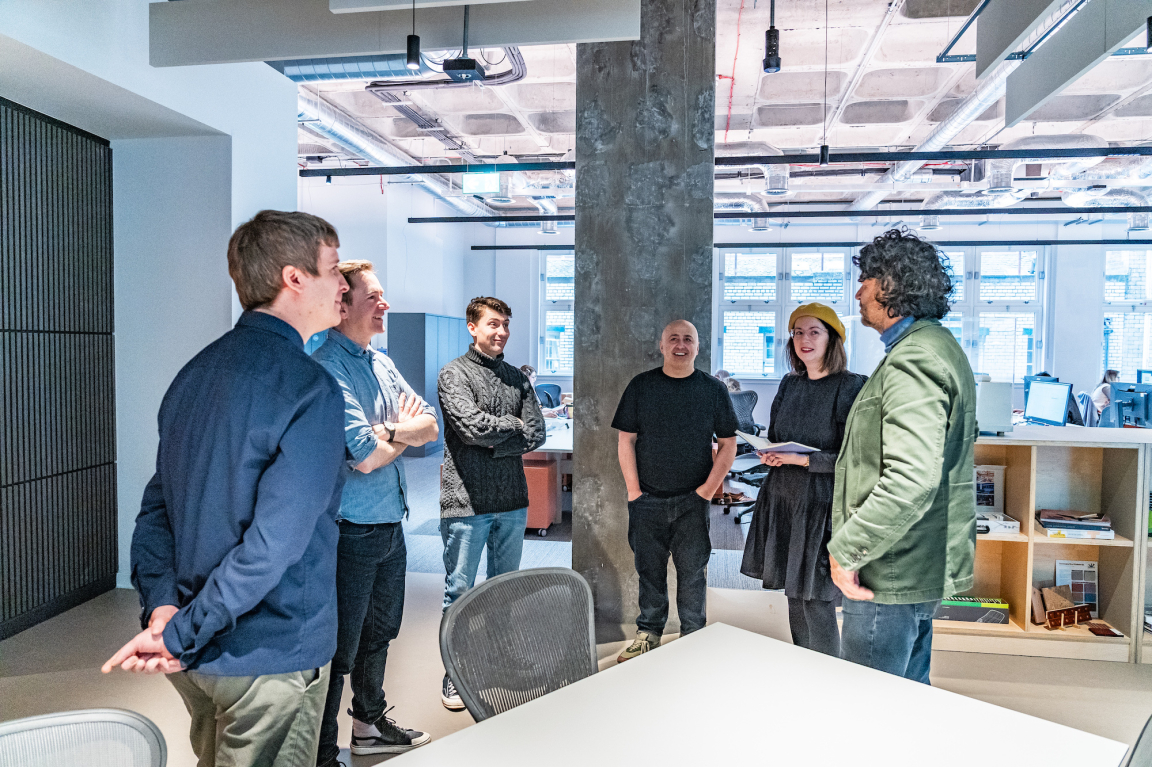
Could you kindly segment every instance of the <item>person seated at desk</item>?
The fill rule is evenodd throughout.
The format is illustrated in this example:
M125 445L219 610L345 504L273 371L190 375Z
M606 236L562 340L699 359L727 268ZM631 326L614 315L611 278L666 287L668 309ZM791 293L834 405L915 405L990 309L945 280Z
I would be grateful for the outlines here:
M531 385L533 392L535 393L537 374L535 369L530 365L525 364L520 367L521 372L526 375ZM556 408L540 408L545 418L557 418L565 408L564 406ZM539 401L539 395L537 394L537 401Z
M1103 376L1101 381L1093 391L1090 396L1091 402L1095 407L1098 415L1102 413L1104 409L1108 407L1111 402L1111 384L1118 380L1119 374L1117 370L1112 369L1108 369Z
M839 657L840 639L835 610L840 594L831 577L827 546L830 537L834 471L849 412L867 377L849 372L844 345L846 329L831 307L814 302L797 308L789 319L790 338L787 349L792 371L784 377L772 404L768 438L772 443L792 441L819 449L811 454L761 453L761 462L772 467L757 498L740 572L761 581L765 589L784 589L788 600L789 622L794 645Z

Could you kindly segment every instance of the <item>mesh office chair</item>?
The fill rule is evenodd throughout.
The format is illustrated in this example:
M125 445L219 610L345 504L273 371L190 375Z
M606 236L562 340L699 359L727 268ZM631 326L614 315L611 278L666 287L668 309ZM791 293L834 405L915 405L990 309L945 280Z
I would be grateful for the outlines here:
M590 676L597 671L592 594L586 580L569 568L540 568L509 572L487 580L458 599L447 609L440 627L440 644L443 663L470 714L478 722Z
M137 713L116 709L91 709L38 716L0 723L0 767L117 767L165 767L167 754L164 738L154 723Z
M538 398L542 407L549 408L555 408L560 406L561 402L561 387L556 384L540 384L535 387Z
M762 425L754 422L753 412L758 401L758 393L749 389L730 393L738 424L738 430L757 436L761 435L767 429ZM752 450L751 446L741 442L737 452L742 453L749 452Z

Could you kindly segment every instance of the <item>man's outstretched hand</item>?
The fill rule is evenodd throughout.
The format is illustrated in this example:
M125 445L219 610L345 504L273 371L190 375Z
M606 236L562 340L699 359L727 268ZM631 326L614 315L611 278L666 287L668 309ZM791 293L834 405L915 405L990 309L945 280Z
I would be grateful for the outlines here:
M873 592L860 584L858 572L845 570L830 553L829 556L832 579L845 597L858 601L870 601L874 596Z
M154 609L147 629L141 632L116 652L102 667L102 673L110 673L118 664L123 670L142 673L171 673L182 670L183 666L166 648L162 636L165 626L178 609L175 605L164 605Z

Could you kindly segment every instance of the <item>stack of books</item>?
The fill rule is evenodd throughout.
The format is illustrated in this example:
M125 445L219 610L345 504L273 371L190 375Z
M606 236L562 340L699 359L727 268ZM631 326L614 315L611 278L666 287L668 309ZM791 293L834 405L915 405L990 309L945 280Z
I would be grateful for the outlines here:
M1037 514L1037 519L1041 527L1049 538L1084 539L1111 540L1115 538L1108 515L1092 514L1084 514L1072 511L1039 510Z

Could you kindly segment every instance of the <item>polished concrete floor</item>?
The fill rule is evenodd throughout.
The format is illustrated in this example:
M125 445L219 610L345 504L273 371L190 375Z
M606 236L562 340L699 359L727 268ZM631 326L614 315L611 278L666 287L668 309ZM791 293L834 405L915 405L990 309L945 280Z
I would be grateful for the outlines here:
M135 632L138 604L134 592L118 589L0 643L0 720L87 707L121 707L138 711L158 723L168 743L170 766L187 767L196 764L187 740L188 717L177 694L163 678L135 676L118 671L104 677L98 666ZM938 687L1125 742L1133 741L1152 710L1152 666L956 653L935 653L933 663L933 683ZM426 730L439 739L473 723L467 712L450 713L440 705L439 688L442 672L437 641L443 576L410 572L407 579L406 609L400 637L392 645L385 685L394 716L402 726ZM751 590L709 589L709 621L727 623L789 642L785 600L781 594ZM942 730L957 725L978 733L981 728L995 727L995 721L941 723ZM609 666L620 644L600 646L601 666ZM358 767L375 764L385 758L349 757L345 750L345 763ZM351 721L343 716L341 742L347 743ZM766 695L771 695L771 679L748 682L762 684Z

